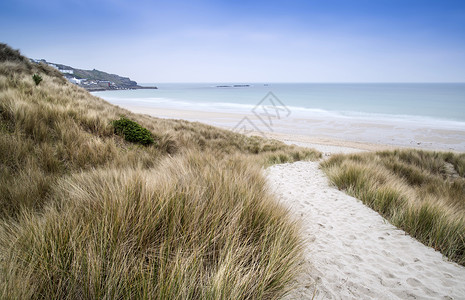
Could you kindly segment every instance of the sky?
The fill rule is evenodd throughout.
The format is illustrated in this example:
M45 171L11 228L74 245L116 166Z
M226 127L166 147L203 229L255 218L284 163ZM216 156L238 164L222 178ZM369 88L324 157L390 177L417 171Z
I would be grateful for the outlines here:
M8 44L30 58L42 59L83 69L96 69L128 77L140 83L185 82L446 82L465 82L465 1L435 0L345 0L231 1L67 0L1 0L0 5L0 42Z

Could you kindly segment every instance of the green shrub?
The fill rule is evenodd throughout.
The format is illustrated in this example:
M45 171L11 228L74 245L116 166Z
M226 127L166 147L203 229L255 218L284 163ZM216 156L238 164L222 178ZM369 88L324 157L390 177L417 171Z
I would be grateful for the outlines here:
M148 130L137 123L122 116L119 120L112 121L112 125L113 125L117 134L124 136L125 140L135 143L139 143L143 145L148 145L154 143L154 140L149 130Z
M37 87L38 84L39 86L39 83L44 79L38 74L34 74L32 77Z

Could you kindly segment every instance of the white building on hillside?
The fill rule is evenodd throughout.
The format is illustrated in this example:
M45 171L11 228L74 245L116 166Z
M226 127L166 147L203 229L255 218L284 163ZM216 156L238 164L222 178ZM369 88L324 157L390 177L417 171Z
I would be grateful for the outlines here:
M72 74L75 72L72 70L59 69L60 72L64 74Z

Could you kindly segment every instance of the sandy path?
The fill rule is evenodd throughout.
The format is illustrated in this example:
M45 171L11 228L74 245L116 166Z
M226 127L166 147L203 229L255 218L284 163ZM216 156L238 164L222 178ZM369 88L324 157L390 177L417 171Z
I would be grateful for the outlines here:
M304 231L308 244L306 254L305 271L298 279L298 286L286 299L311 299L316 289L316 299L465 299L465 268L444 260L441 254L425 246L388 223L377 213L365 206L358 200L330 186L327 178L318 167L318 162L299 162L291 164L277 165L267 169L267 179L282 203L291 208L292 213L303 221Z

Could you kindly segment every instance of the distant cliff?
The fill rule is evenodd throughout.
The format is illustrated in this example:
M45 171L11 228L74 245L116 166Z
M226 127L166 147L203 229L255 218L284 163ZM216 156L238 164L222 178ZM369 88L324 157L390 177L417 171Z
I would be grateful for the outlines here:
M92 70L86 70L74 68L66 65L48 62L42 59L38 60L31 59L32 62L38 63L42 62L51 66L57 69L70 81L90 91L116 90L125 89L155 89L158 87L147 87L139 86L136 81L129 80L130 78L108 73L94 69Z

